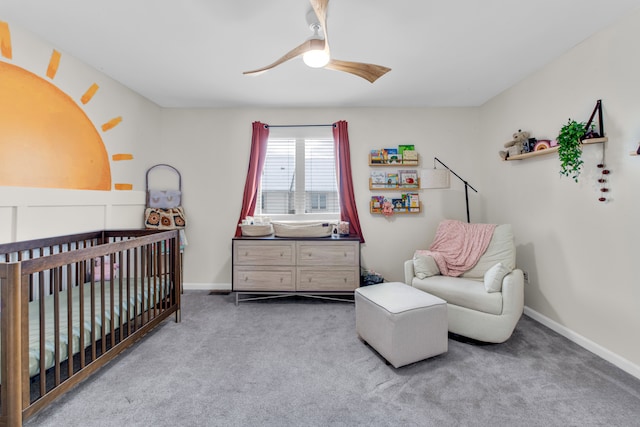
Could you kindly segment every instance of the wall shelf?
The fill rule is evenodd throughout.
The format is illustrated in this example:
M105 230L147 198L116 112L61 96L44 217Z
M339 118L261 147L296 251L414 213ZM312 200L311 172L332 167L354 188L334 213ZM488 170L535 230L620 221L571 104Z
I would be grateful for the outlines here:
M393 215L408 214L418 214L422 212L422 203L421 201L418 207L404 208L403 209L405 210L398 210L394 208L394 212ZM375 214L382 214L382 210L383 209L374 207L374 205L372 201L370 204L370 213Z
M548 155L557 152L559 147L555 146L550 148L517 155L513 156L509 156L505 161L519 160L523 160L528 158L535 157L543 155ZM594 144L599 143L603 143L608 141L608 137L603 137L597 138L586 139L582 141L582 145Z
M369 189L373 191L416 191L420 190L420 178L417 179L417 184L413 185L404 185L398 184L394 185L380 184L374 184L379 186L374 186L371 178L369 178Z
M370 153L369 156L369 167L400 167L415 166L419 166L419 158L414 161L401 160L393 162L374 162Z

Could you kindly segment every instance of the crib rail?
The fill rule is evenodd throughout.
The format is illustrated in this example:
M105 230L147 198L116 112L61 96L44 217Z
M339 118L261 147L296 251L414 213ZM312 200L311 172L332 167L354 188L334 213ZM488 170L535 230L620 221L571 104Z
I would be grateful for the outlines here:
M0 314L0 343L2 349L21 348L21 335L20 331L21 315L20 292L19 293L20 263L0 264L0 298L2 302L2 310ZM20 353L16 351L10 352L3 352L0 364L0 376L3 390L18 391L13 393L7 393L0 403L0 426L21 426L21 416L22 404L20 391L21 383L21 360Z
M0 245L0 277L2 304L1 312L0 425L21 425L21 420L30 417L56 398L92 373L173 313L180 322L180 272L179 237L177 231L123 230L119 231L103 231Z

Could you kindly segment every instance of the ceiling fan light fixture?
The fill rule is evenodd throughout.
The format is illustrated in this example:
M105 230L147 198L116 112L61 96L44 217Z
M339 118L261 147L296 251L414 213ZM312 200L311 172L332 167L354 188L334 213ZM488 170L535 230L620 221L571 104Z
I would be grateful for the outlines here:
M321 68L325 66L329 63L330 57L324 49L319 50L309 50L303 54L303 60L306 65L313 68Z

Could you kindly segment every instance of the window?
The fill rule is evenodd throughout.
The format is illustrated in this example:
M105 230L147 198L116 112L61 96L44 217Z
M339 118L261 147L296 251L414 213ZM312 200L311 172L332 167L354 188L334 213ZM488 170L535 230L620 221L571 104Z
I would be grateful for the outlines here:
M336 180L334 142L329 130L329 135L318 136L300 135L283 136L285 132L293 133L302 131L295 129L279 129L271 133L267 145L267 152L259 189L256 214L267 216L277 219L299 220L310 219L339 219L339 197Z

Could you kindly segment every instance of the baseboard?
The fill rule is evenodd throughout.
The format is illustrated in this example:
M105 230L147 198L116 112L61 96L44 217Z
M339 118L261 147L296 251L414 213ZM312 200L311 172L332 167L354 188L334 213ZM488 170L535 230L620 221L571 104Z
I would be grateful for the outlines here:
M219 291L231 291L231 283L203 283L183 282L183 290L198 290Z
M640 379L640 366L637 365L594 342L582 336L562 325L530 308L525 306L524 314L536 321L544 325L582 347L609 362L633 376Z

